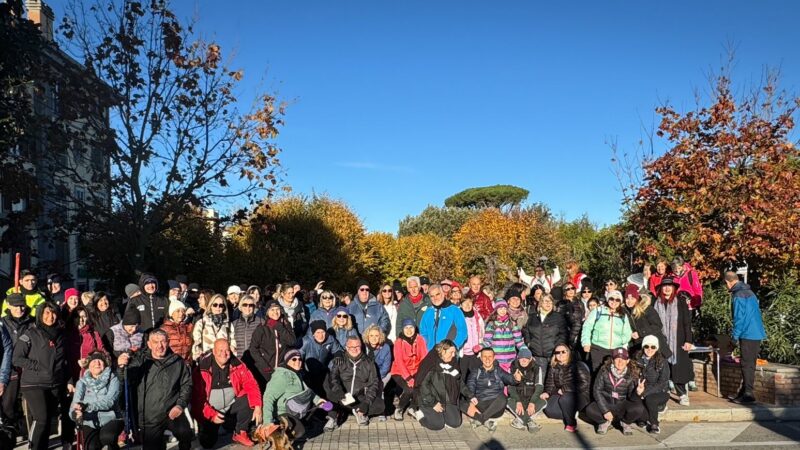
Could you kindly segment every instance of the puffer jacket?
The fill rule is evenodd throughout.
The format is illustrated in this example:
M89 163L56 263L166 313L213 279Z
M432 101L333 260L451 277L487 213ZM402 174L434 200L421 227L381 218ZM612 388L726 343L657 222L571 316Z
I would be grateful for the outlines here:
M326 310L320 307L314 310L310 315L309 324L315 321L320 320L325 322L327 328L330 329L332 326L333 321L335 317L335 312L336 306L333 306L330 310ZM311 333L310 327L307 334Z
M8 332L12 342L12 346L16 344L19 337L22 334L34 323L34 318L30 315L24 315L18 319L9 314L0 318Z
M551 396L556 395L560 389L564 393L572 392L576 393L578 400L578 410L582 409L589 403L591 386L591 380L590 371L587 365L582 362L573 361L565 365L557 364L554 366L550 365L546 377L544 392Z
M278 417L288 412L287 401L293 398L297 399L304 398L310 400L299 406L307 411L315 404L320 402L321 398L311 392L304 382L299 374L285 367L278 367L266 387L263 397L263 423L269 424L275 422Z
M381 395L381 383L373 360L362 353L355 360L345 353L337 356L333 359L330 371L325 379L324 387L329 400L339 403L344 399L346 392L350 394L364 404L369 404Z
M518 384L511 374L500 368L496 360L492 369L488 371L482 366L470 371L466 381L466 388L467 398L476 398L480 401L493 399L497 397L505 397L504 387Z
M390 373L401 377L408 383L409 387L414 387L414 378L420 366L421 362L427 354L427 348L424 339L417 333L410 339L403 334L398 337L394 345L394 360L391 367Z
M634 396L638 381L632 377L632 371L630 366L621 378L616 378L611 372L610 365L604 364L598 371L593 388L593 396L603 414L610 411L612 406L619 402L623 402L628 398ZM618 385L614 386L616 382L620 382ZM616 398L613 397L616 392Z
M604 306L599 306L590 313L583 326L581 341L582 346L594 345L609 350L622 347L627 348L630 341L632 333L630 323L625 313L620 308L616 314L612 314L608 307Z
M522 374L522 380L516 385L509 386L508 389L509 398L516 402L521 402L524 404L530 403L538 399L544 389L544 374L538 364L531 360L527 367L522 367L517 359L512 364L510 372L512 375L518 371Z
M192 400L192 378L189 367L182 358L168 350L164 358L158 360L153 358L149 350L133 353L128 365L119 369L117 375L124 382L126 375L131 389L135 389L130 396L138 414L138 425L152 427L167 421L169 411L176 405L186 410Z
M358 331L354 328L349 329L343 328L333 329L332 328L331 332L334 337L343 349L346 345L347 338L354 336L358 336Z
M766 334L763 324L761 312L759 308L759 303L757 298L748 285L742 282L737 282L730 290L732 298L732 306L733 326L732 337L735 342L740 339L755 340L762 340L766 338Z
M646 359L643 354L635 356L635 362L639 365L642 376L645 380L645 389L642 395L644 397L656 393L665 393L669 391L670 368L668 362L662 358L657 363L656 358Z
M232 323L233 333L236 338L236 347L234 350L235 357L242 359L244 356L245 352L249 350L253 335L255 330L264 323L264 319L254 314L247 318L243 315L241 315Z
M20 335L14 349L12 364L22 370L20 378L20 388L33 387L48 389L63 386L69 376L66 362L63 330L60 330L52 341L42 328L41 317L41 312L44 308L44 302L37 307L36 322Z
M136 332L130 335L124 328L124 326L121 322L111 327L111 328L106 335L106 342L110 343L112 352L115 358L128 351L137 351L144 346L142 329L138 328Z
M314 339L313 335L305 335L301 341L300 352L305 364L305 367L308 374L313 377L323 376L329 369L329 365L334 356L344 350L336 339L328 335L323 343L319 343Z
M250 348L250 353L259 372L259 376L268 379L274 371L283 360L285 353L296 345L296 339L293 331L288 324L284 320L274 321L268 320L254 331Z
M567 335L567 343L571 346L575 346L580 343L581 333L583 324L583 320L585 316L585 308L582 302L576 298L571 302L564 300L562 300L557 304L556 311L564 315L569 331Z
M379 378L384 379L389 373L392 363L392 349L388 342L376 348L372 348L369 344L365 344L365 352L375 363L378 373Z
M667 344L666 339L663 334L663 325L659 315L651 305L647 307L641 317L637 318L633 315L633 311L623 306L629 319L632 331L638 333L638 338L631 340L631 348L641 348L641 344L644 338L649 335L653 335L657 337L659 341L659 351L668 359L672 354Z
M226 313L224 319L220 325L216 326L211 318L211 314L207 312L201 319L194 324L193 333L193 337L192 358L196 361L201 358L204 354L212 350L215 341L219 339L225 339L229 342L231 350L235 353L237 346L234 329L233 329Z
M169 341L169 346L174 353L188 362L192 360L193 332L193 324L189 323L177 323L170 319L160 327L168 333Z
M141 294L130 299L128 302L126 309L138 309L141 319L141 327L144 331L148 331L157 328L161 326L166 316L169 300L156 294L146 294L144 288L144 281L149 278L154 278L151 274L143 273L140 277L139 282L139 286Z
M374 296L370 296L365 305L356 296L348 307L348 312L355 320L355 327L362 336L369 326L374 325L379 326L384 333L384 335L388 335L391 330L391 325L388 314L384 308L377 300Z
M528 347L535 357L549 359L552 355L554 349L557 344L566 342L567 336L567 327L566 320L563 315L554 310L551 311L542 319L538 311L529 315L528 321L526 326L523 330L523 337Z
M117 419L117 403L119 396L120 384L118 379L110 367L106 367L96 379L87 371L77 383L73 399L70 408L70 418L75 419L74 404L79 403L86 404L83 413L83 424L94 429L99 429L113 420Z
M192 374L193 393L192 398L192 408L193 414L199 420L211 421L216 416L217 412L209 403L209 399L212 389L212 364L216 364L214 355L207 355L200 360ZM236 398L246 397L250 409L263 405L259 387L249 369L237 357L231 357L228 362L228 376L230 384Z

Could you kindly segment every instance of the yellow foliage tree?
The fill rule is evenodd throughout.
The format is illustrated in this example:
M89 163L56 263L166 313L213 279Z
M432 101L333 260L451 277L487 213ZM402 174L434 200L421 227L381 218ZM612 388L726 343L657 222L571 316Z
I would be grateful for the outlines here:
M396 238L392 235L387 233L372 233L367 235L366 240L370 261L369 266L374 277L379 280L387 281L398 279L402 281L409 276L416 275L427 275L433 280L439 280L452 275L454 268L454 262L452 256L452 247L448 241L441 237L431 234L417 234Z

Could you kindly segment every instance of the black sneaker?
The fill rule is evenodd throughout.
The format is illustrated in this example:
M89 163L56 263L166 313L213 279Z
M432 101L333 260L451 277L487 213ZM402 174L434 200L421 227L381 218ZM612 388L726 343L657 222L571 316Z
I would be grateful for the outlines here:
M655 424L651 424L648 431L652 434L660 434L660 430L659 425Z

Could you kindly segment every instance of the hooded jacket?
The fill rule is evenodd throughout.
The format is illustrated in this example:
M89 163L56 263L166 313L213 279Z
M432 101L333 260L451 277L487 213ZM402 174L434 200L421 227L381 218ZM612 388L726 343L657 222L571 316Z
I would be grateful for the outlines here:
M367 355L367 356L373 360L376 366L378 375L383 381L389 373L392 363L392 350L390 344L387 342L376 348L372 348L367 342L364 346L364 351Z
M284 355L287 351L295 346L296 340L294 333L287 323L283 320L279 320L271 325L270 320L266 320L262 326L257 327L253 334L250 349L250 353L259 371L260 376L268 378L283 360Z
M639 352L635 358L636 363L640 366L641 377L645 379L645 389L642 395L643 398L654 393L665 393L669 392L670 369L667 361L663 358L659 361L654 358L645 359L643 353Z
M209 402L212 386L212 365L216 363L213 354L202 357L192 373L193 392L192 397L192 410L198 419L210 421L216 416L217 412ZM263 405L259 387L253 376L245 364L232 355L228 362L230 384L236 398L246 396L250 409Z
M403 334L397 337L394 346L394 360L391 367L390 374L399 376L407 382L410 387L414 388L414 378L419 369L421 363L428 353L427 347L424 338L417 333L410 339Z
M119 380L109 367L105 367L96 379L87 371L76 384L73 400L70 406L70 419L75 420L74 404L81 403L86 405L83 411L83 424L94 429L99 429L108 423L117 418L116 411L120 388Z
M366 303L362 303L356 295L347 308L349 313L355 320L355 327L362 336L368 327L374 324L380 327L384 335L388 335L391 330L391 325L387 312L374 296L370 295Z
M118 371L118 377L124 382L126 374L131 389L135 389L135 393L130 396L138 414L138 425L143 426L155 426L168 419L168 413L176 405L186 410L192 399L192 377L189 367L183 359L168 349L166 355L160 360L154 359L149 350L133 353L126 370L122 367Z
M766 336L758 300L748 285L742 282L737 282L730 290L732 299L731 308L732 308L733 324L732 339L737 342L739 339L756 340L764 340Z
M343 351L342 347L334 337L328 334L323 343L317 342L312 335L308 335L304 336L301 342L300 350L308 375L313 378L321 378L329 369L329 365L335 355Z
M145 332L153 329L158 328L162 325L168 310L168 299L157 295L157 291L153 294L146 294L144 287L145 281L149 279L156 280L152 274L143 273L140 277L139 282L139 286L141 294L130 299L126 309L136 308L139 312L141 317L141 327Z
M101 336L89 325L85 325L79 329L75 326L66 329L65 355L69 369L69 377L68 382L73 385L82 377L83 369L79 366L78 361L86 358L94 351L98 351L106 353Z
M425 312L422 317L419 327L419 333L424 339L429 351L439 342L445 339L451 339L455 344L457 349L462 348L467 339L467 327L463 313L460 308L452 304L449 300L445 299L442 304L438 307L431 305Z
M540 396L544 389L544 372L538 364L532 359L527 367L522 367L518 360L513 361L510 371L511 375L518 371L522 374L522 378L519 384L508 387L509 398L515 402L520 402L524 405L538 401Z
M57 331L52 340L44 330L40 317L46 303L42 303L37 307L36 322L20 335L14 349L12 365L22 369L20 381L20 387L42 388L48 389L62 386L67 381L68 373L65 355L63 332L60 324L56 323Z

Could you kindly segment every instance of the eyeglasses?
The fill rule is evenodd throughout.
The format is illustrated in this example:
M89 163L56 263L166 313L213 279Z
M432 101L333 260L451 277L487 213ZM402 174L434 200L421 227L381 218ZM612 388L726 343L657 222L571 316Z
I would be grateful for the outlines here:
M559 355L563 354L567 354L568 352L565 350L561 350L559 351L555 351L554 354Z
M224 304L220 303L215 303L210 306L215 307L220 307L220 308L224 306Z
M572 291L576 289L573 287L567 287L563 289L565 290L563 291Z
M612 286L617 284L613 282L612 282L608 282L607 281L606 286Z
M346 318L349 316L346 314L337 314L336 317L339 318Z
M349 350L361 349L361 346L347 346L345 347Z
M362 292L365 291L369 291L369 288L361 288L358 290Z
M383 289L382 292L385 293L389 293L393 291L390 289Z
M330 300L334 299L334 297L330 295L325 295L321 296L321 299L326 300Z
M256 305L248 303L247 303L243 304L240 304L240 307L243 307L252 308Z
M620 302L621 300L617 298L611 298L607 299L607 302Z
M289 359L290 362L299 361L301 361L301 358L299 357L293 357Z
M643 349L651 349L656 350L659 348L656 346L649 345L645 345L644 344Z

